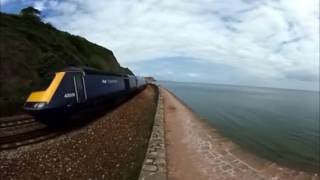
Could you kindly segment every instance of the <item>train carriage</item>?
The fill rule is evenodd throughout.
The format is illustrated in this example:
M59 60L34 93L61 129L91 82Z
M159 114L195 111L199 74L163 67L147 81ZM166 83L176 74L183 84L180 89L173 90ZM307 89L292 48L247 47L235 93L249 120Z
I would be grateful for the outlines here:
M127 95L146 85L138 77L129 75L123 75L108 73L86 68L73 67L69 67L60 72L57 72L49 87L45 91L32 92L24 105L24 109L31 114L36 115L64 114L71 113L79 109L94 105L103 102Z
M147 83L146 82L145 78L143 77L136 77L137 81L137 85L138 89L143 89Z

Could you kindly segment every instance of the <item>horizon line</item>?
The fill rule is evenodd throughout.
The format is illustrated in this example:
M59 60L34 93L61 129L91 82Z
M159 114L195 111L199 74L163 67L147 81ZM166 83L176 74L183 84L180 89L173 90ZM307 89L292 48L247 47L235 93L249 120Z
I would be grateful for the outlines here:
M289 88L279 87L263 86L246 85L242 84L233 84L221 83L205 82L199 82L185 81L181 81L165 80L157 80L156 78L156 81L170 82L183 83L192 83L203 84L214 85L218 85L235 86L247 87L260 88L265 88L274 89L287 90L304 91L316 92L318 93L320 92L320 88L316 89L297 89Z

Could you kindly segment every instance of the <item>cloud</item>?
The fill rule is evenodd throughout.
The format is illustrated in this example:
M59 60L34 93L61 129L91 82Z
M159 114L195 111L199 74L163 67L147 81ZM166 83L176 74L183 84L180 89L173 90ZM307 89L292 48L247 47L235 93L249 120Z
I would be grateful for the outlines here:
M251 86L258 86L277 87L282 88L284 87L292 89L302 89L315 90L314 79L307 79L315 76L307 76L303 73L299 72L288 72L285 74L286 78L277 77L273 78L263 77L258 77L251 73L241 68L236 67L219 63L206 63L200 59L195 59L179 57L169 57L163 58L155 59L147 61L133 62L128 66L138 74L145 76L152 76L159 80L181 81L182 78L184 82L194 82L222 84L233 84ZM300 77L305 76L307 77Z
M319 76L315 73L317 72L311 72L305 71L298 69L299 70L288 71L290 72L285 72L285 76L289 79L293 79L303 81L309 81L313 82L311 81L319 82Z
M38 1L34 3L34 8L39 9L37 10L43 11L45 8L45 1Z
M226 67L232 67L238 71L246 72L248 82L252 79L261 79L273 81L285 80L294 84L298 81L312 82L314 87L318 87L319 67L319 1L309 0L262 0L258 1L244 0L236 0L231 3L223 0L213 0L185 1L181 0L159 1L153 0L145 1L131 0L133 1L101 0L90 1L82 0L59 1L37 0L31 2L47 11L46 20L59 28L85 37L89 40L112 49L122 65L129 66L146 64L157 59L173 57L174 61L178 61L176 57L180 57L180 62L185 63L184 59L195 61L200 61L208 66L220 64ZM179 80L184 82L190 73L203 74L201 69L194 71L181 67L185 72L179 72L185 74ZM166 71L149 72L154 75L166 76L167 71L175 74L179 71L170 67L166 67Z
M193 77L199 77L200 75L200 74L192 72L188 73L187 72L187 76L195 78Z
M0 7L5 5L6 4L10 2L10 0L0 0Z

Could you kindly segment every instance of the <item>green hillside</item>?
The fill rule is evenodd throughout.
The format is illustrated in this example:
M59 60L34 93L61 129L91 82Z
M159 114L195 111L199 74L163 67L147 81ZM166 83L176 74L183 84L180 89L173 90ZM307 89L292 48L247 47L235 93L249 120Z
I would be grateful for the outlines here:
M0 116L4 116L19 113L24 101L32 90L42 89L47 85L51 78L53 72L59 70L68 65L90 66L97 69L114 73L127 74L133 74L128 68L122 68L117 61L112 51L90 42L79 36L72 35L66 32L60 31L51 25L42 22L38 16L28 15L15 15L0 13L0 103Z

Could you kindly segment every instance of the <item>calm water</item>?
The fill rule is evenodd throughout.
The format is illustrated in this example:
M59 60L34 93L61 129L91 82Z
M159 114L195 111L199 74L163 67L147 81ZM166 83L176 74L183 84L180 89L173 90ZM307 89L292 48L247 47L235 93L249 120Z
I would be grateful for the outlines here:
M159 82L164 86L180 98L200 116L206 119L226 136L232 139L243 147L255 152L269 159L280 163L311 170L319 169L319 148L320 144L319 139L319 92L262 88L236 86L169 82Z

